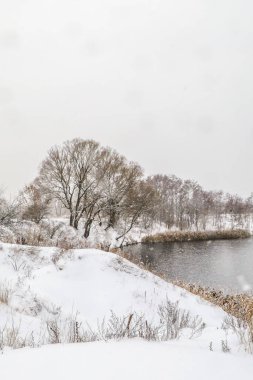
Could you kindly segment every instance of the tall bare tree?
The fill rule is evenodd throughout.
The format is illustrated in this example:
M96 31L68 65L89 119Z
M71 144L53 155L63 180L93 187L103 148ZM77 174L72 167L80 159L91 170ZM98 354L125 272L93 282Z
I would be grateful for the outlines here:
M102 217L108 220L107 227L114 227L118 217L125 206L125 201L129 193L141 179L143 175L142 169L135 163L128 163L125 158L109 148L101 147L97 142L90 140L75 139L75 140L65 142L62 146L53 147L49 152L47 157L42 163L38 179L45 194L47 194L60 201L69 212L70 216L70 225L77 229L82 217L84 220L84 237L88 237L94 220Z
M100 157L103 153L98 143L92 140L88 140L74 139L74 140L65 142L62 146L54 146L49 152L47 157L42 163L39 175L39 180L45 192L49 194L54 198L60 201L69 212L70 216L70 225L77 229L80 220L83 215L85 210L89 207L90 197L88 196L90 192L93 192L98 185L99 177L103 173L102 169L99 165Z

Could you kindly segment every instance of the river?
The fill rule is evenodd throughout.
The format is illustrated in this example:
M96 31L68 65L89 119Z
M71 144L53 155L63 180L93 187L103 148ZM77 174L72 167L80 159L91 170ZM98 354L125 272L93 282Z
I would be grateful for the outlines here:
M223 240L194 242L170 243L141 244L125 247L124 250L133 254L139 258L146 264L149 263L151 268L161 273L169 280L182 280L189 283L197 283L201 285L224 290L227 292L238 292L247 291L253 289L253 237L248 239L230 240Z

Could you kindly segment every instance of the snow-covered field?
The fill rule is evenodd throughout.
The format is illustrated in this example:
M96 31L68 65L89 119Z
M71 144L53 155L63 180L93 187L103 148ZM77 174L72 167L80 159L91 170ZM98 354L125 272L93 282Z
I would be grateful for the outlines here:
M223 321L226 316L225 312L178 287L173 286L152 274L143 270L114 254L91 249L65 251L53 248L40 248L1 244L0 257L0 337L15 330L20 338L26 338L29 345L37 347L46 342L48 321L55 321L64 329L68 320L73 319L78 321L79 326L96 331L104 319L109 320L112 311L118 316L127 316L133 313L143 314L149 325L159 323L158 307L168 300L173 303L178 302L178 307L190 312L192 318L199 316L206 325L202 332L193 337L189 328L182 329L177 340L150 342L138 338L115 341L67 344L63 331L60 344L43 346L39 348L23 348L14 351L4 347L0 359L0 379L63 379L140 379L237 379L240 375L242 379L253 379L253 357L245 352L238 339L233 333L222 328ZM230 353L224 353L224 346L229 349Z

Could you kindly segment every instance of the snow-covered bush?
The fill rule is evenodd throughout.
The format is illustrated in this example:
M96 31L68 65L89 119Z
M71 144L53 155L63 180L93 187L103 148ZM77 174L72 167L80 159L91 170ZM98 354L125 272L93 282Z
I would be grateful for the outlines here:
M4 227L0 228L0 240L6 243L14 243L23 245L38 246L55 246L61 248L67 249L78 248L85 248L89 246L88 242L82 237L80 232L73 228L68 226L63 222L52 220L44 220L38 224L34 222L30 221L20 221L15 223L9 228Z

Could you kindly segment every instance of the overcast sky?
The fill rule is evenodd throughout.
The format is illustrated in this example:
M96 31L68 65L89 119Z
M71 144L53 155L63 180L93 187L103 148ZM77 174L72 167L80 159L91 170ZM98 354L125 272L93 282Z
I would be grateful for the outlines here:
M0 0L0 186L13 193L35 177L39 164L51 146L75 137L92 138L119 151L130 159L139 162L145 169L147 174L160 173L175 174L183 178L196 179L205 189L220 189L246 196L253 192L253 26L252 22L253 0L53 0Z

